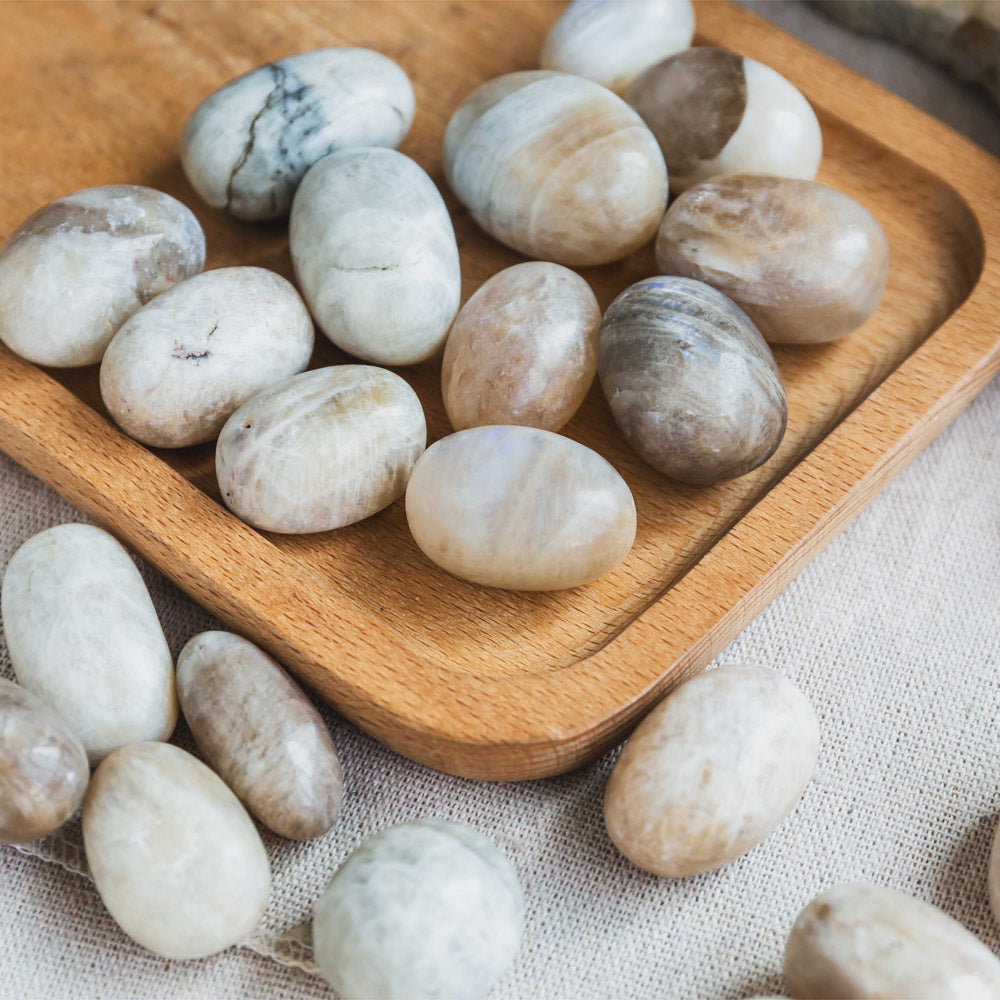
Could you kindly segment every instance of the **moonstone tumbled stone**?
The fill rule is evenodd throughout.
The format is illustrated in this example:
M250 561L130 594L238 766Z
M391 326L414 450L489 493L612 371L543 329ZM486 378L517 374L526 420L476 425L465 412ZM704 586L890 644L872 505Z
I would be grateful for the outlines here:
M232 81L208 97L190 116L181 139L181 163L193 187L208 204L244 220L274 219L287 213L300 180L312 164L334 150L359 146L397 146L405 138L413 118L414 98L411 84L402 69L390 59L372 50L344 47L305 52L262 66Z
M406 514L415 542L432 561L458 577L484 585L517 590L551 590L569 588L591 582L617 566L629 552L637 530L634 497L623 479L603 457L581 444L548 431L520 426L489 426L465 430L435 442L416 463L406 493Z
M323 332L340 348L365 361L388 365L417 363L433 355L442 345L460 304L461 282L458 250L449 213L434 183L414 161L392 149L348 149L323 158L308 171L296 195L290 219L289 245L300 287Z
M505 269L487 280L472 296L456 318L447 340L442 363L442 393L449 420L456 430L491 424L517 424L557 431L571 418L585 397L597 371L596 344L601 315L597 301L587 282L572 270L549 262L528 262Z
M541 69L569 72L592 80L621 95L637 74L665 58L690 46L695 28L695 14L690 0L573 0L547 35L540 57Z
M185 280L139 310L118 331L104 355L100 372L101 396L112 417L130 436L153 447L181 447L213 440L233 411L254 394L303 370L310 360L314 338L311 317L294 287L281 276L259 267L233 267L210 271Z
M708 285L684 278L653 277L634 284L614 300L604 316L599 337L598 364L601 383L613 415L628 442L645 461L677 482L706 485L737 477L762 464L777 449L786 428L787 406L783 384L771 351L749 318L734 303Z
M136 743L116 750L95 770L83 807L83 836L88 865L101 899L121 929L141 945L166 958L187 959L205 957L237 943L255 927L267 904L271 879L267 854L255 827L238 800L220 778L194 757L169 743Z
M5 679L0 679L0 843L26 842L50 834L70 818L82 801L89 777L89 766L83 747L64 722L51 708L24 688Z
M605 798L605 821L609 836L622 853L641 868L662 876L683 877L722 867L762 841L795 806L814 772L819 746L819 724L811 704L793 683L770 669L742 665L723 667L704 673L673 691L642 721L628 741L608 781Z
M201 753L257 818L277 834L296 839L309 839L323 834L333 826L340 812L343 779L336 751L323 720L301 690L274 660L252 643L232 633L211 630L192 637L179 654L177 666L178 694L182 710Z
M378 997L382 1000L475 1000L483 998L512 962L518 950L524 922L524 902L517 876L507 859L482 834L458 824L436 820L426 820L395 826L367 840L343 863L315 907L312 942L319 969L344 1000Z
M216 451L216 469L223 500L238 517L263 530L293 533L324 531L354 523L383 509L403 494L411 469L426 445L426 424L419 398L402 378L384 369L358 365L345 365L304 372L253 397L233 414L220 433Z
M479 87L457 108L447 127L444 146L444 171L453 190L479 225L500 241L530 257L575 266L604 264L620 259L645 244L653 235L666 206L667 174L657 142L637 114L616 95L589 80L567 74L527 70L502 76Z
M890 249L880 225L867 209L843 193L812 181L753 175L735 175L701 183L677 198L663 219L656 239L656 261L663 273L682 275L709 283L741 306L771 343L818 343L840 338L857 328L875 311L887 281Z
M2 611L5 635L17 681L53 708L82 743L92 764L100 760L117 747L137 741L167 739L176 724L177 714L173 661L149 593L130 555L115 539L101 529L83 524L64 524L43 531L22 544L8 563L2 586Z
M760 173L808 179L816 176L822 154L822 136L815 113L800 92L781 75L759 62L713 47L696 47L677 54L646 70L632 83L625 95L658 139L669 172L671 190L676 193L708 177L732 173Z
M183 204L163 192L131 185L117 185L82 190L55 200L34 213L11 234L0 252L0 338L11 350L33 362L54 367L72 367L98 363L117 328L143 304L181 280L201 271L205 256L205 240L196 218Z
M819 1000L866 1000L870 998L924 998L936 1000L990 1000L1000 996L1000 960L982 943L954 919L932 905L888 888L861 884L843 884L823 891L807 905L796 920L786 944L784 973L791 996Z

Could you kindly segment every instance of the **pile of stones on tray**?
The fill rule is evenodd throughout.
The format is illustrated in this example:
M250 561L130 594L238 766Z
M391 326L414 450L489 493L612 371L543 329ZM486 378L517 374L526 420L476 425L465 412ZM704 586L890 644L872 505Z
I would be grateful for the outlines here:
M414 94L404 71L381 54L351 47L302 53L247 73L209 96L188 119L180 158L194 190L210 205L244 221L288 218L296 285L258 266L204 271L205 239L191 211L164 193L127 185L80 190L39 209L10 236L0 254L0 337L11 350L42 366L100 365L100 392L110 415L128 435L153 448L181 448L215 440L219 492L232 513L265 532L325 532L366 518L402 497L417 546L445 571L486 586L537 591L581 586L614 569L628 554L636 533L636 507L627 483L602 455L560 434L598 374L612 415L631 448L672 482L714 484L760 467L781 443L787 416L785 390L769 344L818 344L848 335L874 312L888 276L888 242L869 210L814 179L822 152L819 122L801 93L768 66L716 48L690 48L695 23L689 0L659 0L638 6L574 0L545 39L538 71L512 73L479 86L453 113L444 140L446 181L485 232L530 258L489 278L460 309L460 259L449 214L435 185L419 165L397 151L414 118ZM201 958L241 941L264 913L270 886L268 858L248 811L277 834L305 840L328 832L338 817L343 779L323 720L281 667L246 639L219 631L193 636L173 664L149 596L127 552L100 528L62 524L28 540L8 564L1 608L17 684L0 682L0 841L23 842L52 833L81 806L88 868L111 915L138 943L168 958ZM815 769L820 727L810 703L788 680L763 667L719 668L676 689L639 726L616 764L605 794L608 835L634 864L667 878L716 869L756 846L795 806ZM512 866L484 836L460 825L425 819L386 830L364 843L340 868L314 910L316 964L343 997L483 996L512 963L525 921L522 891ZM905 995L913 982L936 995L1000 994L1000 962L957 923L929 905L873 885L824 891L797 918L786 946L786 985L797 996ZM617 261L655 238L657 273L627 288L602 315L587 281L571 268ZM442 353L442 399L455 432L427 448L422 404L403 377L382 367L417 364ZM309 370L315 325L358 363ZM179 706L208 765L169 743Z

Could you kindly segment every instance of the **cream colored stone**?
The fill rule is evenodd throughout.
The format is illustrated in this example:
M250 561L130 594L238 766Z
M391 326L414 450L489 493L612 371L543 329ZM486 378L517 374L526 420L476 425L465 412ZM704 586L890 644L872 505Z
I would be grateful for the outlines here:
M105 353L100 372L101 397L115 421L134 438L153 447L182 447L214 440L232 412L254 394L305 369L313 349L313 326L308 310L293 286L279 275L259 267L230 267L207 272L185 280L140 309L119 329Z
M640 71L691 45L695 27L695 14L690 0L573 0L547 35L540 57L541 69L571 73L588 78L620 95Z
M684 877L722 867L760 843L796 805L815 769L819 743L818 719L810 703L789 680L767 668L740 665L722 667L700 675L673 691L646 716L629 739L611 774L605 794L605 821L609 836L621 852L639 867L664 877Z
M358 365L344 365L305 372L260 393L235 411L220 433L216 451L216 469L223 500L236 515L262 530L293 533L324 531L354 523L383 509L403 494L411 469L426 444L425 418L418 397L402 378L384 369Z
M2 589L2 613L7 644L17 680L55 710L81 742L93 764L117 747L142 740L166 740L178 719L172 658L146 587L128 552L104 530L84 524L63 524L34 535L16 551L6 569Z
M237 799L220 778L193 756L174 746L162 743L136 743L116 750L95 771L83 807L83 838L90 872L104 904L123 931L142 946L166 958L187 959L205 957L237 943L254 929L267 904L271 881L267 855L257 830Z
M553 590L578 586L593 581L618 565L629 552L636 532L635 504L627 484L604 458L579 443L544 430L514 426L486 426L462 431L435 442L415 464L406 493L406 512L412 536L428 558L452 574L476 583L515 590Z
M932 905L888 888L861 884L841 884L819 894L797 917L786 945L784 968L786 983L792 996L814 1000L872 1000L876 998L907 998L911 1000L996 1000L1000 995L1000 960L957 921Z
M362 360L385 365L413 364L427 359L441 348L460 304L461 282L458 250L449 213L434 183L414 161L391 149L365 148L345 150L323 158L308 171L296 195L290 216L289 245L299 284L321 329L336 346Z
M605 264L623 258L652 238L666 205L667 176L658 144L637 114L613 93L591 81L568 74L528 71L505 75L483 85L469 95L452 116L445 135L444 164L449 184L480 226L500 241L532 258L574 266Z
M573 271L551 262L528 262L505 269L487 280L460 310L449 335L442 362L442 393L449 420L456 430L491 424L517 424L557 431L572 417L587 394L597 369L596 344L601 315L597 300L586 281Z
M314 838L330 830L340 813L343 781L339 760L325 723L306 696L274 660L249 641L229 632L211 631L195 635L183 648L177 660L178 694L182 710L202 755L256 817L278 835L298 839Z

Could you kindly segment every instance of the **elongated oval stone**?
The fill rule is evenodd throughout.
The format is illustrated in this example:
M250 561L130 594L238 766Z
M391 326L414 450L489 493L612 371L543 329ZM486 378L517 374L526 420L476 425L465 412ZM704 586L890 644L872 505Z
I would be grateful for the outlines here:
M259 267L233 267L211 271L189 278L140 309L119 329L105 353L100 372L101 396L115 422L134 438L153 447L181 447L214 440L232 412L255 393L304 369L310 360L314 340L312 322L307 309L293 286L279 275Z
M841 884L821 892L799 913L786 944L784 967L785 981L792 996L820 1000L860 1000L878 997L902 997L932 1000L988 1000L1000 996L1000 959L953 918L932 905L885 887L861 884Z
M783 384L771 351L749 318L733 302L706 284L678 277L653 277L634 284L614 300L602 320L598 348L598 366L602 386L616 423L634 450L653 467L678 482L707 485L742 475L763 463L777 449L786 428L787 406Z
M92 764L102 759L118 746L138 741L167 739L173 730L178 714L172 658L148 591L130 555L113 537L95 526L65 523L36 534L17 549L6 569L0 597L6 639L17 681L54 709L82 743Z
M381 1000L420 1000L434 998L483 998L510 965L518 950L524 922L524 900L518 878L508 860L489 840L470 828L438 820L424 820L395 826L366 840L339 869L316 905L313 922L313 943L318 968L343 1000L377 997Z
M819 343L843 337L858 327L875 311L887 281L890 247L878 222L867 209L843 193L811 181L753 175L736 175L698 184L676 199L663 219L656 239L656 261L665 273L682 275L706 282L734 300L749 315L767 340L773 343Z
M585 398L597 369L596 344L601 315L596 298L584 278L561 265L545 262L528 262L505 269L487 280L461 309L449 333L442 362L442 393L449 420L456 430L491 424L518 424L556 431L568 422Z
M406 137L414 114L413 89L404 71L389 58L368 49L343 47L322 49L293 55L258 68L226 84L201 103L186 123L181 140L181 163L193 187L208 204L243 220L275 219L287 213L300 180L312 164L334 150L359 146L397 146Z
M183 279L202 271L205 255L204 235L194 215L181 202L159 191L131 184L84 189L47 204L14 230L0 251L0 339L15 353L35 363L55 367L73 367L98 363L118 327L143 304Z
M605 798L605 821L609 836L622 853L640 867L660 876L683 877L722 867L762 841L793 808L813 775L819 746L819 723L811 704L792 682L770 669L743 665L722 667L702 674L673 691L645 717L629 739L608 781Z
M343 780L339 760L325 723L304 694L275 661L252 643L232 633L211 630L192 637L179 654L177 666L178 693L182 711L199 748L208 762L257 818L277 834L295 839L309 839L323 834L333 826L340 812Z
M116 749L95 771L83 807L83 837L89 869L102 901L123 931L144 947L168 959L193 959L216 953L240 941L255 927L267 904L271 880L266 850L252 821L226 784L199 760L171 744L145 742Z
M324 531L351 524L383 509L403 494L411 469L426 445L426 425L419 398L402 378L386 370L369 366L345 365L304 372L253 397L232 415L218 437L215 468L224 502L238 517L263 530L294 533Z
M822 137L818 121L809 103L789 81L763 63L716 48L701 46L679 52L645 70L632 83L624 96L654 133L666 161L672 192L677 193L709 177L738 173L770 174L813 180L822 157Z
M441 347L460 304L461 284L458 250L449 213L434 183L414 161L392 149L349 149L324 157L308 171L296 195L290 219L290 249L299 283L321 329L333 343L354 356L380 365L412 364L427 359Z
M50 834L70 818L82 802L89 778L89 765L83 747L64 722L50 707L21 686L0 678L0 843L27 842Z
M529 71L507 74L482 85L466 98L449 120L444 143L444 166L449 185L482 228L505 244L530 257L571 266L599 265L621 259L647 242L655 232L667 200L667 174L657 142L637 114L617 96L592 81L562 73Z
M625 481L603 457L576 442L544 430L517 426L490 426L465 430L437 441L417 460L406 493L406 513L413 538L427 557L450 573L478 584L516 590L551 590L575 587L596 579L617 566L627 555L635 538L636 518L634 499Z

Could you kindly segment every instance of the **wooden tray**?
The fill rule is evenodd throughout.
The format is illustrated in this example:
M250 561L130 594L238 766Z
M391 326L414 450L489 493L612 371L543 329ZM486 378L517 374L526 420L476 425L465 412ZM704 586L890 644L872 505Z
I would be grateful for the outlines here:
M403 754L442 770L478 778L523 779L566 771L613 745L665 690L704 666L881 487L960 410L1000 367L1000 163L947 128L739 8L713 2L698 7L699 38L768 62L802 89L819 113L826 146L820 180L850 194L872 209L886 230L893 254L888 288L878 312L863 329L836 345L777 352L790 401L789 431L779 451L762 469L734 483L701 490L675 488L634 458L618 435L597 387L565 432L602 452L623 473L635 493L640 524L634 551L619 569L591 586L554 594L507 593L464 584L432 566L410 540L401 502L359 526L315 536L263 536L232 517L218 502L210 446L173 453L147 451L118 432L103 415L94 370L46 373L5 352L0 355L0 447L110 529L236 630L254 638L351 720ZM414 80L419 114L404 148L443 188L439 148L449 114L473 87L496 74L532 67L558 4L489 2L201 4L0 4L1 92L15 96L0 107L5 182L0 193L0 236L50 199L86 186L132 181L166 190L194 208L207 232L210 267L256 263L292 276L283 227L240 225L201 205L180 172L176 151L184 119L203 97L241 71L297 51L340 43L376 48L399 62ZM462 251L466 297L489 275L519 259L480 233L448 194ZM656 271L648 248L619 265L585 272L604 306L625 286ZM448 433L434 363L403 371L425 403L431 441ZM314 364L341 361L333 348L320 347Z

